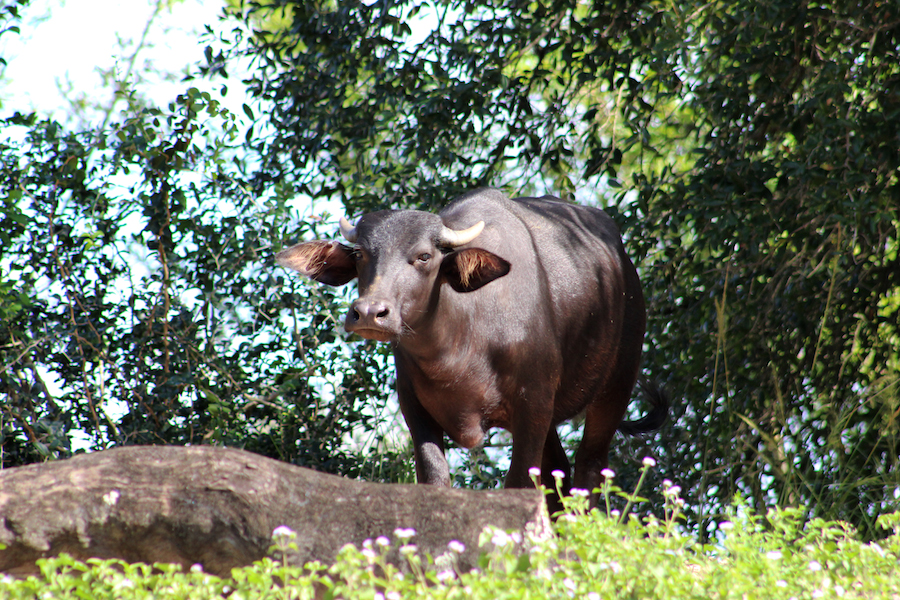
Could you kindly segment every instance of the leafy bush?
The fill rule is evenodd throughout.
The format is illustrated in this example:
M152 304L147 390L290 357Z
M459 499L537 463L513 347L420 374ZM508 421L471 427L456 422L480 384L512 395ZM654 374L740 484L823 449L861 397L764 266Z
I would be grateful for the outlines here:
M793 598L900 598L900 579L895 575L900 553L900 513L884 516L878 522L894 533L878 542L863 543L848 524L817 519L805 522L802 511L777 509L760 516L740 500L732 504L728 520L719 523L719 534L712 544L702 544L684 529L678 487L668 482L661 491L666 500L661 516L641 519L626 510L587 510L586 494L572 496L555 524L556 537L546 540L523 539L517 534L488 529L480 536L483 552L477 569L464 573L451 564L438 567L414 554L414 533L408 530L395 531L395 541L410 564L405 574L383 560L392 542L384 538L367 541L361 549L346 545L332 567L311 563L302 568L284 564L277 556L291 544L292 532L276 529L273 555L245 568L233 570L231 578L218 578L195 568L185 572L171 566L92 560L83 563L64 557L40 561L41 575L23 580L0 580L0 594L5 598L101 599L186 598L274 599L355 598L370 600L433 599L580 598L591 600L606 598L788 599ZM607 482L600 506L609 501L641 502L641 498ZM450 550L463 550L452 542Z

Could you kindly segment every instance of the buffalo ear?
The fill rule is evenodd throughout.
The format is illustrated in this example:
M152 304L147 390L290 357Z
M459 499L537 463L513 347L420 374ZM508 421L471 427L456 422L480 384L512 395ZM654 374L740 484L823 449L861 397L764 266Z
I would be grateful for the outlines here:
M322 241L318 240L298 244L284 250L275 255L275 260L279 265L299 272L319 282L334 286L339 286L347 283L357 276L356 262L354 258L352 249L337 242Z
M450 286L457 292L470 292L478 289L494 280L507 274L510 269L510 263L504 259L486 250L478 248L469 248L445 255L441 266L441 271Z

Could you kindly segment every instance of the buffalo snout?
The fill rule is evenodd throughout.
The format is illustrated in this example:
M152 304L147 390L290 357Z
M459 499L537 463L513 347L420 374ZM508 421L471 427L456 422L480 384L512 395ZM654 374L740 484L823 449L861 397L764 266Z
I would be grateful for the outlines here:
M387 302L379 299L359 298L351 305L345 323L345 329L349 332L356 333L362 337L382 341L390 341L397 332L399 321L395 317L395 313Z

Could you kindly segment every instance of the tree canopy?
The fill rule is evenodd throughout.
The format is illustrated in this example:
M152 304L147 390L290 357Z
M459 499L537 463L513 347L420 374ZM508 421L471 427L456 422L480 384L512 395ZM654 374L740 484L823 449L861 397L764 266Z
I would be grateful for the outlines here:
M637 473L636 453L654 452L659 474L682 485L692 525L709 535L724 504L739 493L758 509L773 504L802 506L816 516L847 519L872 536L877 515L897 508L900 315L900 6L892 2L758 0L727 3L520 1L264 2L231 3L223 18L234 26L229 36L208 37L206 59L182 94L166 107L130 105L103 130L77 130L27 114L5 115L3 129L25 133L0 145L3 220L0 226L0 370L2 464L8 466L69 455L75 438L92 448L135 443L228 444L332 472L393 482L412 478L405 438L391 424L391 362L385 347L344 337L337 324L352 290L326 289L287 276L272 265L272 252L295 240L334 235L333 215L295 206L340 202L349 215L387 207L436 209L472 187L492 185L514 195L547 193L603 207L617 220L640 271L650 307L644 371L671 390L675 413L668 426L650 440L618 440L613 466L625 482ZM246 88L253 101L235 116L200 89L211 84ZM496 465L478 453L456 473L463 485L496 485Z

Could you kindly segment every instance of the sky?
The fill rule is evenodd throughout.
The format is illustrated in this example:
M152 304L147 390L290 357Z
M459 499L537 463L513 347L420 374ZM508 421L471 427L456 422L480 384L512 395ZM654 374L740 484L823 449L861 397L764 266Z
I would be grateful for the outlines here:
M59 85L71 82L71 96L95 94L96 100L107 103L112 91L102 88L102 80L98 70L116 67L121 74L125 67L125 60L137 43L152 13L155 2L143 0L33 0L19 12L23 17L20 34L7 33L0 37L0 53L8 63L0 83L0 115L6 116L13 112L34 110L45 116L49 115L65 123L68 105ZM187 66L202 62L204 46L199 40L204 24L215 25L224 3L219 0L178 0L155 19L148 37L151 44L141 52L138 68L145 62L158 71L181 74ZM141 91L161 104L168 102L186 88L185 83L156 81Z

